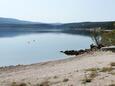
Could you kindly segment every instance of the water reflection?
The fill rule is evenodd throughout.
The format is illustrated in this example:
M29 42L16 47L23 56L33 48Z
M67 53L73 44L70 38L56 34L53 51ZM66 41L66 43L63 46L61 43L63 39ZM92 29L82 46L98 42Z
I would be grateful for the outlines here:
M87 36L91 36L90 31L83 30L79 31L81 30L76 31L78 30L68 30L66 31L0 31L0 37L12 37L24 35L34 34L38 34L51 33L56 33L54 34L58 33L56 34L60 33L74 35L80 35Z
M0 34L0 66L5 65L9 65L24 64L28 64L40 62L51 60L62 59L68 57L65 54L61 53L60 52L60 51L69 50L77 50L82 49L89 48L91 43L92 43L92 39L90 38L90 34L84 32L70 31L35 31L29 32L15 31L9 32L11 31L1 31Z

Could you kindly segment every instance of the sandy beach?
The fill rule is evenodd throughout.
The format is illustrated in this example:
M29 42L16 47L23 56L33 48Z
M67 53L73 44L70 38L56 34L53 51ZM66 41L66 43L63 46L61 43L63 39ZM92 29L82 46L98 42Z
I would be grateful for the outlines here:
M109 52L92 52L92 53L80 55L78 56L73 56L73 57L61 60L53 61L46 62L42 63L27 65L22 65L0 68L0 86L115 86L115 53Z

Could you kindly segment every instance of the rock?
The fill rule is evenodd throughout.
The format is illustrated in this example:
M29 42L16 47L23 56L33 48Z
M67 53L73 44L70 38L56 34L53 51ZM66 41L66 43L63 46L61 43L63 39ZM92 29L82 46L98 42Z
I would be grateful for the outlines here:
M88 53L91 52L91 49L86 49L84 50Z
M105 46L102 44L100 44L97 46L93 44L91 44L90 47L90 49L94 51L95 50L101 49L101 48Z
M104 46L101 44L98 46L91 44L90 47L90 49L88 49L82 50L82 49L77 51L73 50L61 51L60 52L65 54L68 55L77 55L75 56L80 55L86 53L91 53L89 52L98 50Z
M85 53L85 50L79 50L78 53L81 54Z

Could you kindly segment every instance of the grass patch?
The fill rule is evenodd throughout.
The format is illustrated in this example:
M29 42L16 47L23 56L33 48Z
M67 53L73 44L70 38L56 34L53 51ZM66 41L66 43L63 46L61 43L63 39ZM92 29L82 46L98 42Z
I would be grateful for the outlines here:
M85 71L84 79L80 80L82 81L82 84L84 84L92 82L92 81L97 75L97 71L93 71L95 70L91 71L90 70L90 74L86 74L86 73ZM92 70L92 69L91 68L91 70Z
M115 66L115 62L111 62L110 64L111 66Z
M98 73L101 72L108 72L110 74L115 75L115 72L113 72L114 68L112 66L115 66L115 63L111 63L111 66L112 67L108 67L98 68L90 68L85 70L85 77L85 78L81 80L82 82L82 84L84 84L92 82L93 79L97 76L98 76ZM112 85L108 85L111 86L115 86L115 84L110 84ZM86 74L87 73L88 71L88 74Z
M91 71L94 72L92 71L98 72L96 71L101 72L110 72L115 68L109 67L104 67L102 68L90 68L85 70L87 71ZM115 65L114 63L111 63L111 65Z
M114 69L111 67L102 67L104 68L100 69L100 72L110 72Z
M37 84L34 86L50 86L49 83L49 81L45 81L45 82L40 83L42 84Z
M54 76L54 79L58 78L58 76Z
M10 86L50 86L49 83L49 81L45 81L39 84L31 85L30 81L28 84L24 83L22 83L12 82Z
M89 76L85 75L85 78L81 80L82 82L82 84L90 83L98 74L97 71L90 71L92 72L88 75Z
M81 80L82 82L82 84L90 83L92 80L91 78L86 78Z
M62 81L64 82L68 82L70 80L66 78Z
M90 69L86 69L86 71L97 71L101 69L98 68L88 68Z
M108 74L115 75L115 72L111 72Z
M10 85L13 86L27 86L27 84L25 83L21 83L19 84L15 82L14 82Z
M108 86L115 86L115 84L111 84Z
M90 69L86 69L86 71L90 71L90 73L88 77L90 78L94 78L98 75L98 71L101 69L98 68L88 68Z
M94 78L98 75L97 71L92 71L89 75L89 77L93 79Z

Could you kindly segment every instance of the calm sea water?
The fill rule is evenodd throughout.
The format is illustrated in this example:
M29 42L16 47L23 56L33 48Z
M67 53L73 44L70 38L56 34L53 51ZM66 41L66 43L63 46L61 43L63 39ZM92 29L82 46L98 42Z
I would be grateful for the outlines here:
M25 33L26 34L20 34L11 32L10 34L5 32L3 34L1 31L0 36L0 66L16 65L19 64L29 64L41 62L52 60L61 59L67 58L69 56L67 56L62 53L60 53L60 51L69 50L77 50L82 49L89 48L89 46L92 42L92 39L90 37L81 35L74 34L58 33L51 33L53 32L45 33L33 33L29 34Z

